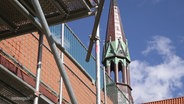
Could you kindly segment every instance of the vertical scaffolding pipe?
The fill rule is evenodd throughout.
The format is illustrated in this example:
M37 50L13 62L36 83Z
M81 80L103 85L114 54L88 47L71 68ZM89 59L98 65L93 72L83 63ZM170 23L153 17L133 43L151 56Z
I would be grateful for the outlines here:
M34 90L36 90L35 94L36 96L34 100L34 104L38 104L39 94L40 79L41 70L42 56L42 51L43 39L43 35L40 31L39 33L39 39L38 52L37 63L37 67L36 80L36 89Z
M101 99L100 92L100 35L98 34L100 34L99 30L99 26L98 24L96 35L96 45L95 43L96 47L95 45L96 55L96 95L97 93L96 100L96 104L100 104Z
M56 62L61 75L63 78L64 83L66 87L68 93L71 100L71 103L73 104L77 104L77 101L72 88L69 79L68 81L68 77L63 65L63 63L61 61L60 56L55 43L51 35L51 33L47 22L41 7L39 1L37 0L32 0L32 3L37 14L39 20L42 26L45 33L45 35L49 44L50 47L53 53L54 58Z
M106 90L106 80L105 67L103 67L103 74L104 78L103 76L104 86L104 104L107 104L107 98L106 100L107 95Z
M65 25L66 24L62 23L62 27L60 28L62 28L61 39L61 46L64 47L64 33L65 29L64 31L65 27ZM64 63L64 59L63 52L61 54L61 59L62 63Z
M61 46L64 47L64 25L65 27L64 23L62 23L61 28L62 31L61 36ZM60 82L60 91L59 100L59 104L62 104L62 84L63 80L61 75ZM64 62L63 51L62 53L61 51L61 60L63 64Z
M59 100L59 104L62 104L62 82L63 80L61 76L60 81L60 87Z

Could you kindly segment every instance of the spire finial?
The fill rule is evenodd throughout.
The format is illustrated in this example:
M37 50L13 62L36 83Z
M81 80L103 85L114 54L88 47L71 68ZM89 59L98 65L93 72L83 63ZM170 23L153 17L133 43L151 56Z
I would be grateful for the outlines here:
M118 2L117 4L117 0L111 0L113 1L113 5L116 6L117 6Z

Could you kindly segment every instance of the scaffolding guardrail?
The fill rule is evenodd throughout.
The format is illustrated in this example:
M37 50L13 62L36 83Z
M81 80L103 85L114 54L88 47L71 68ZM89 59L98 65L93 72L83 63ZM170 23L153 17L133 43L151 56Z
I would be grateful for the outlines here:
M106 76L106 91L107 89L106 93L107 91L107 96L110 98L113 103L114 104L130 104L129 100L128 99L122 91L117 87L115 82L106 74L105 78Z
M88 74L89 74L91 78L95 79L96 78L95 63L96 60L95 59L92 55L91 58L90 62L86 62L85 59L85 55L87 54L87 50L86 48L78 38L75 34L70 28L69 26L65 24L64 31L64 48L74 59L84 70ZM61 30L62 32L61 24L53 26L50 26L50 29L53 36L54 34L53 38L54 38L56 42L61 43Z
M96 80L96 69L95 65L96 61L94 57L91 54L91 60L88 62L85 61L85 55L87 54L87 50L85 46L83 44L78 38L72 30L71 30L69 26L65 24L64 31L64 47L67 52L74 58L74 60L78 62L78 64L82 66L82 67L87 73L91 77L95 80ZM121 102L123 102L123 104L129 104L129 101L123 92L117 87L115 82L106 74L105 73L106 81L107 95L111 100L114 104L117 104L119 100L117 99L121 99ZM51 26L50 29L53 35L54 35L54 39L59 43L61 42L61 25L54 25L56 26ZM104 86L103 85L103 70L102 66L100 71L101 79L101 88L102 90Z

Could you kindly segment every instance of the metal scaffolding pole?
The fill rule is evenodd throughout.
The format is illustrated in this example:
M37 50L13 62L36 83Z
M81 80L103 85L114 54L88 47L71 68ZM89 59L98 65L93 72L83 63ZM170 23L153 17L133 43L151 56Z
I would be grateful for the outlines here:
M98 6L97 11L95 16L94 27L93 25L92 35L91 36L89 45L88 50L86 57L86 61L89 62L90 58L94 43L94 41L96 38L97 29L99 24L102 11L104 3L105 0L100 0L100 2ZM97 1L99 2L99 0Z
M97 29L96 36L96 49L95 47L96 51L96 95L97 93L96 100L96 104L100 104L101 99L100 92L100 41L99 28L99 24Z
M95 20L93 28L92 35L90 39L90 43L88 49L88 51L86 57L86 61L88 62L90 58L92 49L93 47L94 41L96 44L95 43L96 55L96 104L100 104L101 99L100 92L100 39L99 24L102 11L104 3L104 0L100 0L100 2L98 6L97 11L95 16ZM97 1L99 2L99 0Z
M60 81L60 87L59 100L59 104L62 104L62 84L63 80L61 76Z
M105 70L105 66L103 69L103 74L104 78L103 76L104 86L104 104L107 104L107 99L106 98L107 94L106 89L106 79Z
M51 35L51 33L47 22L41 7L39 1L37 0L32 0L32 3L37 14L38 18L41 23L41 24L43 27L43 29L45 33L45 35L48 41L50 47L52 51L56 62L61 75L63 78L64 84L65 82L66 88L67 90L72 103L73 104L77 104L77 101L74 94L73 90L69 81L68 78L67 74L65 70L62 62L61 61L58 50L57 49L56 45Z
M87 8L90 13L91 10L89 6L88 6L85 0L79 0L86 6L86 10Z
M39 34L39 41L38 52L37 65L36 81L36 88L35 95L36 95L34 100L34 104L38 104L39 94L41 93L39 93L40 79L41 70L42 56L42 51L43 39L43 35L40 31Z
M62 84L63 80L61 76L60 81L60 89L59 100L59 104L62 104ZM62 29L61 38L61 46L64 47L64 26L65 26L63 22L62 24L62 25L61 29L62 27L61 31ZM64 62L64 56L62 51L61 53L61 60L63 64Z
M61 46L64 47L64 33L65 25L66 24L62 23L62 27L60 28L62 28L61 39ZM62 51L61 56L61 60L63 64L64 62L64 55Z

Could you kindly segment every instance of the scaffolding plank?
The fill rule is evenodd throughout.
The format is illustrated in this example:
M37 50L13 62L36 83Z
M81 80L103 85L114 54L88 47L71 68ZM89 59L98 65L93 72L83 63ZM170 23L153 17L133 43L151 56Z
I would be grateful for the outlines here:
M51 25L66 22L82 18L93 15L92 11L97 4L92 0L39 0L45 16L49 25ZM30 21L30 18L25 17L25 15L20 12L11 2L10 0L0 0L0 14L1 18L0 29L0 39L3 39L20 35L23 33L27 33L29 32L36 31L38 30L33 24L31 19ZM20 3L29 13L31 15L35 18L38 18L35 16L35 12L36 13L30 0L13 0ZM3 19L5 18L6 20Z

